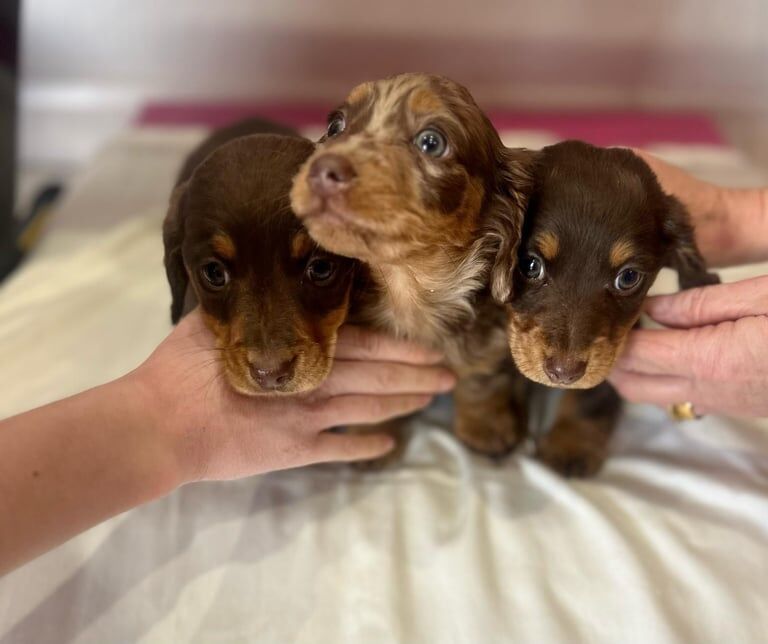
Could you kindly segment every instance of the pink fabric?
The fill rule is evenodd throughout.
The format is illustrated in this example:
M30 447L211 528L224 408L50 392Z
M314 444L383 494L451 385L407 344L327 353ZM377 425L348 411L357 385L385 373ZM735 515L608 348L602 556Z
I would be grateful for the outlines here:
M560 139L574 138L588 141L598 145L618 145L641 146L659 142L689 144L722 144L724 141L712 119L697 112L650 112L626 110L620 111L527 111L492 109L487 112L499 130L532 130L548 132ZM327 111L319 106L290 104L244 103L176 103L158 102L145 105L138 118L138 123L145 126L197 124L216 127L250 116L258 115L298 127L316 126L324 124Z

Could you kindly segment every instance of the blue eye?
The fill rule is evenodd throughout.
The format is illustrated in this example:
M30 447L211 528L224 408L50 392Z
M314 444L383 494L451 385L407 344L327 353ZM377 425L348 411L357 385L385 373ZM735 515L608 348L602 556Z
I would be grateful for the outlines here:
M644 276L642 272L631 268L626 268L619 272L614 281L614 287L620 291L627 292L636 288L642 281Z
M418 133L414 141L415 145L425 154L432 157L441 157L447 152L448 146L447 141L444 135L435 129L426 129Z
M522 261L520 267L521 271L526 278L530 280L539 280L543 278L545 273L544 264L542 260L537 255L527 255Z

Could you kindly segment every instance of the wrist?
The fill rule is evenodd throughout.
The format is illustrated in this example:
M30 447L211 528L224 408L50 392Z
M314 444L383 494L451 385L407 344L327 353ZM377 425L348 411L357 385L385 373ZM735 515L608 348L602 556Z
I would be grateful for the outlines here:
M164 496L192 479L186 473L191 469L188 465L181 434L169 419L173 419L175 411L163 395L163 388L152 381L151 375L140 367L111 384L121 387L119 396L129 400L129 409L126 413L134 415L130 425L136 427L137 435L144 445L140 451L145 457L144 469L148 491L152 497Z

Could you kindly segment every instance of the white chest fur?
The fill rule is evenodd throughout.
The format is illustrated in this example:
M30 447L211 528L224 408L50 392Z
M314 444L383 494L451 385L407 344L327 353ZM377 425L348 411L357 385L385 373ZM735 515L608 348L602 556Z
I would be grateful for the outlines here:
M437 253L417 263L371 267L374 277L382 289L382 296L373 313L375 324L399 336L416 340L438 347L442 346L457 324L472 320L475 314L473 307L474 295L483 288L486 276L486 262L482 261L479 243L464 258L455 261L446 253Z

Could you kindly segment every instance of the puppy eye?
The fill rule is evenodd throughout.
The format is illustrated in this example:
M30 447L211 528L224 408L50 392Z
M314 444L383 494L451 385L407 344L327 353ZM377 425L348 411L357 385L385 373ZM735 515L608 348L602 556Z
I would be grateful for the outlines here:
M626 268L619 272L614 281L614 287L620 291L627 292L636 288L642 281L644 275L640 271L630 268Z
M212 260L200 266L200 274L204 284L213 290L221 290L229 281L229 273L221 262L216 260Z
M425 154L432 157L442 157L447 151L448 146L447 141L444 135L435 129L426 129L417 134L414 142L417 147Z
M534 280L541 280L545 274L544 262L537 255L527 255L521 262L520 267L523 274L527 279Z
M305 272L308 279L314 284L318 286L327 286L333 279L336 273L337 268L335 262L327 258L318 258L311 261L308 265Z
M345 117L341 114L335 114L331 119L327 127L326 135L330 138L336 136L340 134L345 130L346 126Z

